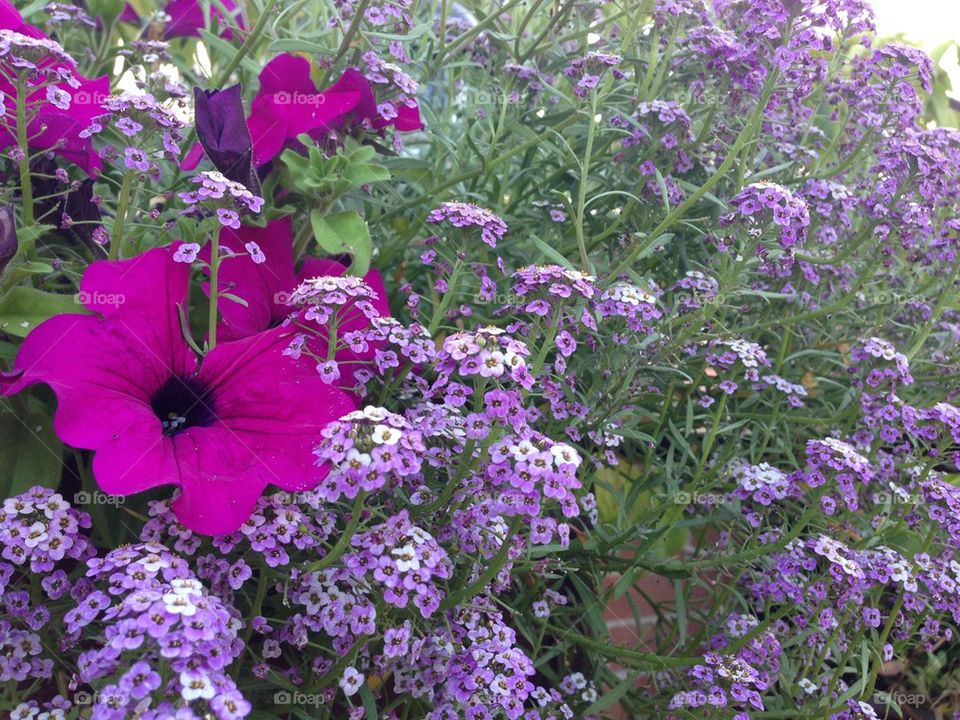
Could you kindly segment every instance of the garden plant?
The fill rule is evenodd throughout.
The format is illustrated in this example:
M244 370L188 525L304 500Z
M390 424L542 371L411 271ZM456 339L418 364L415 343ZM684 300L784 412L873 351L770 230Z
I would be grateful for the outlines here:
M946 718L960 715L960 405L960 133L943 125L942 71L920 50L878 36L865 0L165 0L0 3L0 717L21 720L361 719L780 718Z

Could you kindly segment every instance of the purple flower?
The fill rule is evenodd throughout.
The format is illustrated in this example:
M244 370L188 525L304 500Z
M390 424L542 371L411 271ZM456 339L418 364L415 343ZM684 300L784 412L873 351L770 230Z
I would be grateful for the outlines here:
M365 680L364 675L352 667L347 667L344 671L339 681L340 686L346 696L351 696L357 692L363 684Z
M151 164L148 155L141 149L134 147L127 147L125 150L125 158L124 163L126 167L132 170L137 170L143 172L149 171Z
M179 308L186 304L190 266L172 261L172 248L158 248L126 261L95 263L89 267L80 286L95 299L119 294L127 299L123 305L88 303L88 308L103 315L58 315L35 328L21 346L14 367L15 382L7 388L8 394L40 382L50 385L59 399L55 424L59 436L71 445L95 451L93 470L100 486L109 493L135 493L160 484L175 484L182 490L173 505L182 521L199 532L218 534L237 530L268 483L299 491L326 473L313 465L310 449L320 428L354 406L350 396L324 383L309 365L282 355L291 333L281 327L237 342L220 344L205 356L202 366L181 333ZM274 433L281 416L285 431L280 437Z
M227 178L248 188L256 195L261 195L259 179L253 165L253 146L244 113L241 85L237 84L224 90L204 90L194 87L195 109L195 126L200 145L216 169ZM190 158L196 154L196 150L191 150ZM192 158L184 163L192 163Z
M457 202L444 202L440 207L432 210L428 216L427 221L436 224L447 222L456 228L473 227L480 228L482 241L494 249L508 229L506 223L491 211L469 203Z
M119 685L132 699L139 700L145 697L160 686L161 680L160 676L148 663L141 661L131 666L129 670L121 677Z

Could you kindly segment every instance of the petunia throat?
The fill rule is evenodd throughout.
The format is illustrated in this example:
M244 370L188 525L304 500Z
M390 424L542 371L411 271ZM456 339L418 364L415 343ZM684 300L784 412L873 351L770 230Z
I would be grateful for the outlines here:
M150 398L151 407L155 415L162 421L164 435L171 436L192 427L207 427L217 420L211 392L204 384L195 378L172 375Z

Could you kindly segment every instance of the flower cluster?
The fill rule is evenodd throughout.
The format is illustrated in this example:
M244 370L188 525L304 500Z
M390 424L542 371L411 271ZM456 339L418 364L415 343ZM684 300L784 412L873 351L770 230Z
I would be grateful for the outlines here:
M103 133L106 128L111 128L125 145L120 152L126 169L143 173L157 179L161 171L153 157L157 154L175 162L179 160L184 124L175 114L161 104L149 93L139 94L124 94L107 98L103 104L104 114L94 118L89 126L80 133L80 137L89 137ZM151 147L158 136L160 140L160 152L153 151ZM108 147L102 154L108 156L118 150Z
M264 204L263 198L255 195L243 185L227 178L218 171L207 171L198 174L190 179L200 186L194 190L179 193L179 197L190 207L182 213L186 215L199 213L201 207L213 209L220 224L226 228L239 229L242 214L259 214Z
M451 578L452 562L430 533L412 524L405 510L381 524L353 537L351 543L356 550L345 557L344 564L355 576L383 586L383 601L400 608L406 608L411 599L425 619L436 611L444 597L443 591L437 587L436 582Z
M805 244L810 215L807 206L802 197L795 196L789 189L772 183L756 183L747 186L730 201L733 211L719 219L722 227L745 221L751 226L747 233L759 239L763 237L763 229L771 220L779 229L778 243L782 248L788 249Z
M568 66L564 68L563 73L566 77L577 80L574 90L575 94L580 97L586 97L598 86L603 73L610 69L613 77L619 79L625 76L619 68L622 61L622 57L615 55L591 51L587 55L574 59Z
M455 373L467 378L475 376L497 379L501 381L509 379L521 386L529 388L533 382L533 378L527 368L527 362L530 352L525 343L514 338L497 327L489 326L474 331L454 333L445 338L437 362L437 369L445 375L451 375Z
M492 248L496 248L497 244L503 237L507 231L507 224L499 217L489 210L464 202L445 202L438 208L431 211L427 218L428 223L441 224L445 222L456 228L475 227L480 228L482 241Z
M243 647L237 633L243 624L233 609L207 591L192 574L184 560L158 544L139 544L111 551L105 557L89 559L86 576L92 581L88 594L64 618L67 641L95 644L95 648L83 650L78 659L78 681L88 684L96 682L97 690L93 710L95 717L125 718L149 696L160 700L150 716L159 718L184 702L214 709L219 717L244 717L251 709L227 671ZM165 685L159 671L168 666L175 680Z
M22 494L5 500L0 521L0 543L3 547L2 558L18 566L28 564L32 573L49 573L64 558L83 561L92 555L93 548L83 531L91 526L91 520L89 514L71 508L61 495L47 488L36 486Z
M368 406L362 410L351 413L328 425L322 431L323 440L316 449L317 461L330 464L333 469L317 489L319 496L329 502L336 502L341 496L353 499L362 491L367 494L388 486L412 482L420 472L423 454L426 450L425 439L406 419L382 408Z
M399 656L394 668L396 689L428 700L433 709L426 717L430 720L452 720L457 717L459 707L467 707L477 717L492 717L500 713L510 718L525 716L538 720L553 717L573 718L572 712L562 701L560 694L555 690L549 691L529 680L536 673L532 662L518 646L517 633L505 622L501 613L487 602L475 608L462 608L448 615L446 627L438 627L436 632L410 643L410 651ZM539 708L523 712L532 699Z

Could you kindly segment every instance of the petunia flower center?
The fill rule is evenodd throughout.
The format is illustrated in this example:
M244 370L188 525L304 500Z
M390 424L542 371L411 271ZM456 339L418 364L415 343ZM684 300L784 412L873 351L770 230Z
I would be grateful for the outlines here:
M212 393L199 381L192 378L185 378L173 375L150 397L151 407L155 415L161 420L164 435L171 436L192 427L203 427L211 425L217 418L214 409Z

